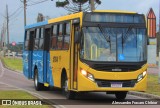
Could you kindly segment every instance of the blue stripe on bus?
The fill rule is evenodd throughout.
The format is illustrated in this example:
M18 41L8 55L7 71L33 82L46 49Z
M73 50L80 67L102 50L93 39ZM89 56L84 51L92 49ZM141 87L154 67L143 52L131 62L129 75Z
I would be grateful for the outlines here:
M47 75L47 82L48 82L50 86L54 86L53 78L52 73L52 68L50 58L50 52L47 52L47 72L48 70Z
M35 27L42 26L48 24L48 21L42 21L44 22L40 22L33 24L25 26L25 29L34 28Z
M32 59L33 57L32 62L32 74L34 71L35 66L37 66L38 72L38 78L40 83L43 83L44 82L43 77L44 77L43 70L44 72L43 67L43 62L44 64L43 57L43 52L45 51L33 51L32 56L33 56ZM32 79L34 76L35 75L32 75Z
M49 83L50 86L54 86L53 80L52 71L50 60L50 53L46 51L33 51L32 58L32 80L34 77L34 67L37 66L38 72L38 78L40 83Z
M28 79L29 77L28 68L29 70L28 61L28 56L29 52L28 51L24 51L23 54L23 73Z

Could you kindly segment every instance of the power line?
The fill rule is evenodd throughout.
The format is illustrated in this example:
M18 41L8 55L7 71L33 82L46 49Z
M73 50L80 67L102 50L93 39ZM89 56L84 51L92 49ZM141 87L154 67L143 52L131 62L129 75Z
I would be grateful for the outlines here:
M14 17L10 19L10 21L15 19L23 12L22 7L21 9L18 13L14 15Z
M34 1L26 0L20 0L20 2L22 2L24 6L23 9L24 7L24 27L26 24L26 8L27 6L31 6L39 4L45 2L50 0L43 0L35 2L31 4L27 4L27 2L30 2L28 1L32 2Z
M45 2L50 1L48 0L44 0L36 2L35 2L31 4L26 5L28 6L31 6L39 4Z
M21 6L18 8L10 15L8 16L10 17L14 16L19 10L23 8L23 6Z
M35 4L42 1L46 1L44 0L40 0L34 1L29 0L29 1L26 2L28 3L32 3L33 4L34 3ZM49 0L46 0L47 1Z

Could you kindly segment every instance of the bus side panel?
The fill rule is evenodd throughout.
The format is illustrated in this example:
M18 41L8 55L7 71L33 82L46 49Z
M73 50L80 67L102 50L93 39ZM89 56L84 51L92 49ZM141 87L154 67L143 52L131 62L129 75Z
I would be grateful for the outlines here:
M44 51L43 54L43 83L46 83L47 81L47 51Z
M50 54L51 53L47 52L47 82L48 82L50 86L54 86L53 78L52 74L52 70L50 58Z
M33 54L33 60L32 71L34 74L34 70L35 66L37 66L38 72L38 79L40 83L43 83L43 51L34 51ZM32 73L32 78L34 76Z
M29 78L29 70L28 61L29 51L23 51L23 73L26 78Z
M26 62L24 68L25 69L24 74L28 79L31 79L32 71L32 51L25 51L27 52L24 58ZM25 68L25 66L26 66L26 67Z
M70 52L71 51L67 50L62 51L64 50L60 51L50 51L50 58L52 70L52 74L53 78L54 86L60 88L61 86L61 74L63 69L65 69L67 76L69 79L70 81L70 73L69 75L70 70L69 66L70 66L69 62L70 60L70 56L69 58L70 54Z

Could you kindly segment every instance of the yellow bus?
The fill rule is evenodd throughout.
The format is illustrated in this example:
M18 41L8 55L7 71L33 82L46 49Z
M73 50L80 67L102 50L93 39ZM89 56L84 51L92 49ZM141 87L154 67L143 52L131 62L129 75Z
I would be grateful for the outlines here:
M128 91L146 91L147 71L147 34L145 16L134 12L116 11L97 10L93 12L81 12L64 16L46 21L26 26L25 31L23 58L24 68L23 67L24 75L28 78L34 80L35 89L40 91L43 87L47 87L51 86L61 88L67 99L74 99L76 94L82 92L105 92L109 94L115 94L117 99L125 99Z

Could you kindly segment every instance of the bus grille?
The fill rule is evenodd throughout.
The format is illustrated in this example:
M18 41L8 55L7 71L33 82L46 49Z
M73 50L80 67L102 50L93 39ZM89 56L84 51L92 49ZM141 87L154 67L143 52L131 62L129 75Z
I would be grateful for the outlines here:
M92 68L99 71L106 71L113 72L111 71L118 72L119 72L119 69L122 73L122 71L125 72L136 71L140 69L141 67L142 66L132 65L109 65L101 64L97 64L95 65L94 65L90 68Z
M115 82L119 83L122 83L122 87L134 87L136 82L138 81L134 80L95 80L98 86L101 87L111 87L111 83L117 83Z

